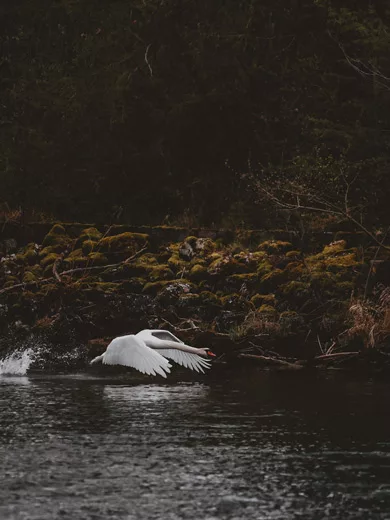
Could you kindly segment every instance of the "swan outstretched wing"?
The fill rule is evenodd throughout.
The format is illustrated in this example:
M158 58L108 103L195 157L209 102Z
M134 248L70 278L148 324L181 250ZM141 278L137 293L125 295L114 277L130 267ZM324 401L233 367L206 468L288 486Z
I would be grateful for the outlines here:
M147 329L140 331L136 336L146 341L147 339L152 337L165 341L172 341L183 344L183 341L182 341L170 332L165 330L151 329Z
M170 359L182 366L189 369L204 373L204 368L210 368L210 362L197 354L182 351L182 350L163 348L164 349L155 348L154 351L160 354L166 358Z
M140 339L132 335L116 338L109 344L102 360L104 364L113 365L122 365L132 367L145 374L152 375L160 374L162 377L166 378L171 366L167 359L154 350L150 348Z

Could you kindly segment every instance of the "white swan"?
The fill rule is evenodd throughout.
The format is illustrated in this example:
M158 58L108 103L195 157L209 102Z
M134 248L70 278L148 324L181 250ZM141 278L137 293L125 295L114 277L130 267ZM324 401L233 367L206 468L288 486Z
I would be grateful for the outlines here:
M170 332L165 330L153 330L145 329L134 335L129 335L118 337L112 340L103 354L93 359L90 363L91 365L100 361L104 364L130 366L145 374L152 375L158 374L165 378L170 371L171 365L167 359L169 359L189 369L204 373L204 368L210 368L210 362L204 357L211 356L216 356L212 352L205 348L197 348L189 346L185 344Z

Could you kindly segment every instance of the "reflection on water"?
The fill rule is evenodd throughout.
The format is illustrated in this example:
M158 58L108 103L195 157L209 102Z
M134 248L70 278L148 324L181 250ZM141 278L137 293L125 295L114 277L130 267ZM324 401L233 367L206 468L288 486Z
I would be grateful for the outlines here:
M135 384L131 380L99 379L85 376L0 378L0 519L186 519L246 518L251 519L322 519L389 519L390 503L390 425L388 419L390 384L386 382L358 380L351 377L253 372L233 377L214 372L201 383L165 383Z

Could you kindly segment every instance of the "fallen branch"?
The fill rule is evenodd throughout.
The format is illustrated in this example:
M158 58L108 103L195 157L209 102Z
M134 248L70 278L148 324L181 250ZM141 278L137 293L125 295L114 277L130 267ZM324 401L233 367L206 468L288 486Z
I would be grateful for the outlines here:
M267 356L258 355L250 354L240 354L239 357L242 358L256 359L257 360L266 362L271 363L295 370L302 369L303 367L302 365L298 365L298 364L285 361L280 359Z
M335 358L340 357L344 357L354 355L358 355L361 353L356 351L355 351L353 352L342 352L326 354L320 355L315 357L314 359L321 360L326 360Z

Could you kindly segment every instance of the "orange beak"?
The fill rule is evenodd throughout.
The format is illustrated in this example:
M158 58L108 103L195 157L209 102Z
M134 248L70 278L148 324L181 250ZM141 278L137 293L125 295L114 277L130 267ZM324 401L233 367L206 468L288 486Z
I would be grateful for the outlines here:
M213 357L217 357L216 354L208 350L207 353L209 356Z

